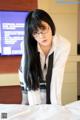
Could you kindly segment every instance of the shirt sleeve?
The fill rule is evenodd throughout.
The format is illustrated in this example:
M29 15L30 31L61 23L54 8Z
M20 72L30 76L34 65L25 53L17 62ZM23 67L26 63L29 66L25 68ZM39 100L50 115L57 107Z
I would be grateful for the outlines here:
M26 85L24 79L24 54L21 59L21 62L19 70L18 69L20 83L21 87L27 88L26 87Z
M70 50L71 46L70 48L70 44L68 41L66 44L62 44L62 46L60 46L60 49L59 47L57 53L55 50L54 55L54 65L52 73L51 88L50 87L51 91L50 96L51 100L51 104L57 104L61 105L62 104L61 100L61 96L62 90L61 92L62 88L64 73L65 65L67 61L68 55L69 57Z

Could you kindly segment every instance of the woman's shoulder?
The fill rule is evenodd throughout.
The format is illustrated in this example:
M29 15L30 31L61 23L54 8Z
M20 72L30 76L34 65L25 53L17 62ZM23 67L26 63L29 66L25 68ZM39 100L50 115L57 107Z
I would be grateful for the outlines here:
M63 36L59 34L56 34L56 38L58 45L58 47L63 47L61 48L67 49L65 48L70 49L71 47L71 45L70 40L69 40Z

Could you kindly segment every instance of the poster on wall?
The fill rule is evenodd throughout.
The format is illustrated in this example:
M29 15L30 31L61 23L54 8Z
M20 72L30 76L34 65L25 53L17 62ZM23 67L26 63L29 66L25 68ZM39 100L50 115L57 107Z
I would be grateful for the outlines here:
M28 10L27 13L25 10L24 12L20 11L0 11L0 53L2 56L5 55L21 55L23 50L23 46L24 34L24 28L25 18L28 14Z

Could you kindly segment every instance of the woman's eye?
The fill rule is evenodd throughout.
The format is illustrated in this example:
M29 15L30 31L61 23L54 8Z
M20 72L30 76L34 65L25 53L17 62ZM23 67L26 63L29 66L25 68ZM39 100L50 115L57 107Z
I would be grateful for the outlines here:
M37 33L38 32L33 32L33 35L36 35Z
M45 30L46 28L47 27L42 27L41 30Z

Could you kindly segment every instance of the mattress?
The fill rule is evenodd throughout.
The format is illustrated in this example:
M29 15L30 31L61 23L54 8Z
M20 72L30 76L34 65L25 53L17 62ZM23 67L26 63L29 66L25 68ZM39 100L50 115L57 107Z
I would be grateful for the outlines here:
M57 105L50 105L44 104L31 106L18 104L0 104L0 119L3 120L1 119L14 120L80 120L80 101L77 101L73 102L69 104L63 106Z

